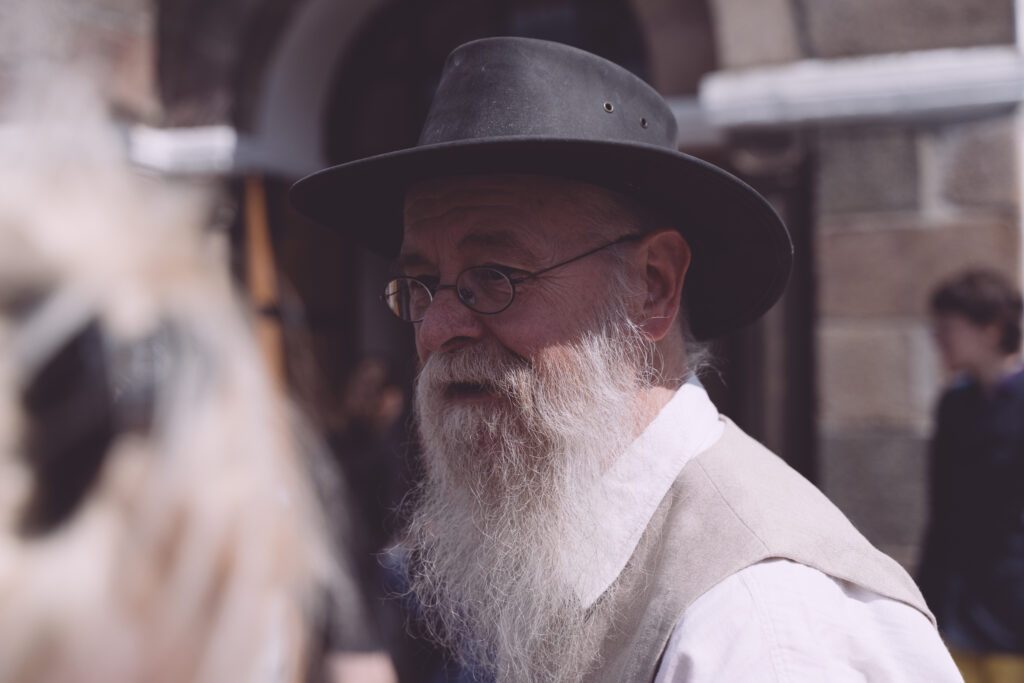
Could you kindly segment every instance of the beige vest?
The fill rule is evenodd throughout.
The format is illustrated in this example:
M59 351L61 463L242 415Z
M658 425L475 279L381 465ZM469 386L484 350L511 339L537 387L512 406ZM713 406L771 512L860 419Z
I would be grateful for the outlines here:
M629 564L623 580L630 582L604 598L620 603L611 605L617 618L601 649L601 663L587 681L615 683L652 682L672 630L689 605L715 585L742 569L768 558L786 558L817 569L828 575L913 606L935 622L914 582L897 563L873 547L823 494L772 453L727 421L723 435L716 445L687 464L655 514Z

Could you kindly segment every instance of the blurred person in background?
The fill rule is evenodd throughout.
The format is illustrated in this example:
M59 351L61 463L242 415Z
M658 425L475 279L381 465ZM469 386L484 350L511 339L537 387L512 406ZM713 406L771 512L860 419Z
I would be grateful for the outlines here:
M304 304L286 285L278 293L280 303L272 318L263 311L265 324L275 318L282 333L282 356L288 361L287 376L292 396L325 446L323 455L340 477L323 495L341 547L359 590L342 605L345 619L329 623L328 640L333 668L341 681L355 680L367 683L392 683L401 670L419 665L403 656L411 642L406 636L403 615L398 602L392 599L392 582L378 556L390 542L400 491L397 462L401 449L398 424L405 406L404 392L390 381L387 364L378 358L365 358L355 366L338 399L329 396L323 370L317 363Z
M960 681L915 584L898 565L870 545L818 490L718 413L696 375L706 361L704 341L739 328L761 316L782 295L793 253L785 227L763 197L720 169L676 151L676 118L659 94L620 66L562 44L519 38L490 38L462 45L449 56L418 146L326 169L295 184L291 202L305 214L398 261L382 297L393 314L412 324L421 367L414 396L425 470L403 546L411 595L433 635L463 661L466 681L561 682L920 681Z
M323 630L330 604L344 604L351 585L340 569L313 482L315 440L298 428L283 397L269 376L228 275L223 244L207 229L211 199L191 186L136 174L125 163L123 145L93 101L79 102L67 88L63 102L75 101L74 119L11 121L0 131L0 683L222 683L226 681L284 683L325 679Z
M968 682L1003 683L1024 681L1024 372L1020 363L1022 303L1020 291L1002 274L985 270L975 270L957 275L937 288L931 299L935 338L945 367L954 379L939 401L931 450L931 484L930 521L920 569L920 584L927 601L936 614L941 632Z
M404 409L405 397L401 389L389 381L387 364L378 358L365 358L357 365L345 387L339 411L322 420L326 441L343 476L343 501L333 516L346 520L342 542L359 587L358 605L348 605L346 622L331 627L330 644L339 680L372 683L391 683L402 672L422 673L424 661L407 655L420 650L406 632L404 615L398 602L394 600L395 584L381 555L392 540L391 529L398 505L398 475L395 454L402 448L391 440ZM290 355L301 351L292 348Z

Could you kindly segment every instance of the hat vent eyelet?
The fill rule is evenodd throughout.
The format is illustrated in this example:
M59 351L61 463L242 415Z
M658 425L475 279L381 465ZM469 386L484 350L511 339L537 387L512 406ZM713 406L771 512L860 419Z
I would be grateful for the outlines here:
M610 102L606 101L603 106L605 111L608 113L612 113L614 110L614 105Z
M640 121L641 127L646 130L649 126L649 124L646 118L641 118Z

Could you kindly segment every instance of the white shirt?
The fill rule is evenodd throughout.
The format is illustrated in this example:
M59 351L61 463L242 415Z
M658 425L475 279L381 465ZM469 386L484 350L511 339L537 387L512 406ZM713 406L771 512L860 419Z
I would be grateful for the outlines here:
M788 560L772 559L754 565L732 575L704 594L686 610L674 628L654 683L746 683L751 681L837 683L865 681L944 683L963 680L929 619L913 608L834 578L812 568ZM653 514L684 466L719 439L725 427L702 386L695 378L683 386L605 476L589 502L593 513L586 544L568 549L563 567L584 605L590 605L611 585L625 566Z

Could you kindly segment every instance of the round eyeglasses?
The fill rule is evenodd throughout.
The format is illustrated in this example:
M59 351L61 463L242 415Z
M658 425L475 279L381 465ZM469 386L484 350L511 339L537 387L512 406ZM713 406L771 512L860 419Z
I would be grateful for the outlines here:
M437 292L447 289L454 290L460 302L471 310L479 314L490 315L500 313L508 308L514 300L517 285L610 247L643 238L641 234L629 234L561 262L537 271L515 275L503 268L495 266L473 266L465 269L458 274L454 284L430 284L418 278L405 276L395 277L387 282L382 300L393 314L404 321L415 323L422 321L428 308Z

